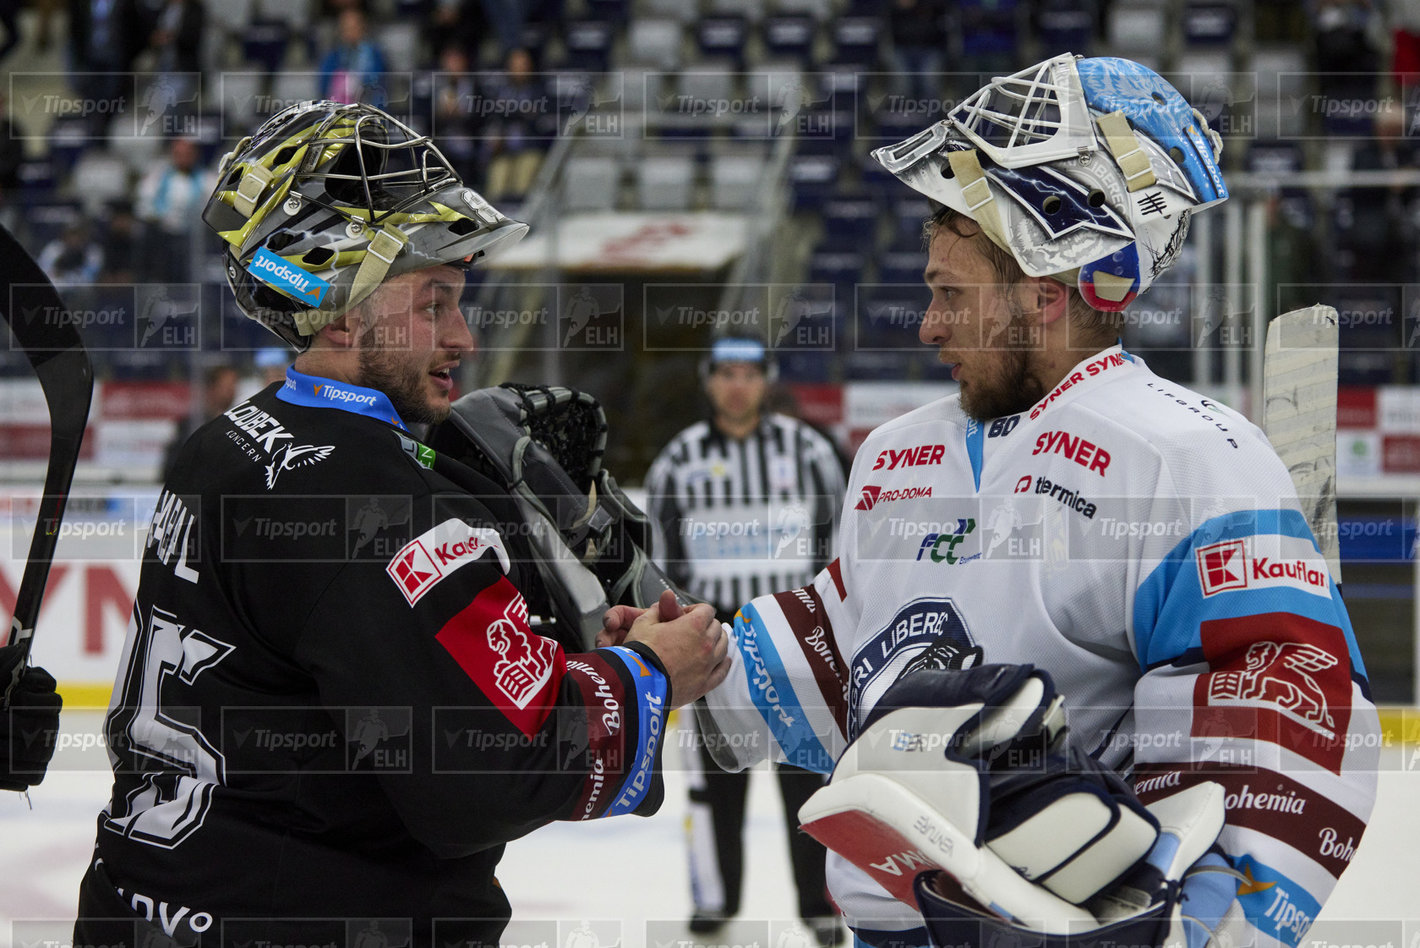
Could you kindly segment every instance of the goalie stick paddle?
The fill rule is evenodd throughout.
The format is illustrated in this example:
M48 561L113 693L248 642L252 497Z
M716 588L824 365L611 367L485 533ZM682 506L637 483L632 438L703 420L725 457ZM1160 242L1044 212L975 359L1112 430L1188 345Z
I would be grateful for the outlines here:
M1336 309L1319 304L1282 314L1270 321L1264 350L1262 428L1293 481L1302 509L1335 582L1341 584L1336 504L1336 454L1337 388L1339 327Z
M2 707L26 665L68 495L79 454L90 407L94 374L77 327L62 317L64 306L53 284L7 228L0 228L0 313L9 327L8 344L25 353L39 381L50 415L51 444L41 500L28 555L18 592L6 650L15 649L20 653L8 680L0 681Z

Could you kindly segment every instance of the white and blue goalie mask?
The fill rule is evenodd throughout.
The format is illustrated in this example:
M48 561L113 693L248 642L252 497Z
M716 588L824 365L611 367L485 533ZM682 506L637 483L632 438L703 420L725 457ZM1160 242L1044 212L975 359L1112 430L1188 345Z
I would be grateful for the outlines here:
M1075 283L1088 303L1099 310L1121 311L1177 260L1192 213L1227 199L1219 163L1222 141L1170 83L1146 67L1120 58L1080 58L1066 53L986 85L957 106L944 119L900 143L875 150L872 157L911 188L973 219L991 240L1012 253L1026 274Z

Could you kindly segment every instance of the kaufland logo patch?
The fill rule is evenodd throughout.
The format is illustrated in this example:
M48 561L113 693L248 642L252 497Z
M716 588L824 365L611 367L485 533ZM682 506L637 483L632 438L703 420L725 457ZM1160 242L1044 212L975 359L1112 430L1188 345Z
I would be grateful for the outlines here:
M290 263L263 247L258 250L247 267L248 271L263 282L312 307L318 307L323 303L331 287L328 282Z
M414 605L441 581L460 567L483 557L491 551L503 572L509 570L509 559L498 531L487 527L473 527L457 519L448 519L411 541L398 551L387 565L386 570L410 605Z
M1203 597L1240 589L1288 588L1323 597L1330 598L1330 577L1324 563L1310 542L1299 538L1275 536L1257 536L1246 539L1229 540L1199 548L1195 551Z
M1240 540L1230 540L1198 548L1196 556L1203 595L1207 597L1229 590L1246 588L1248 584L1246 572L1246 558L1244 542Z

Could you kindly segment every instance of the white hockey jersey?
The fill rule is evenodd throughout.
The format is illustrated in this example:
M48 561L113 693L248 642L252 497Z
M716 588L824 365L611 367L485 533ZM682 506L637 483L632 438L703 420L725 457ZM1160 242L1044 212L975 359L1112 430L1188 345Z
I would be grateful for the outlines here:
M1031 663L1048 671L1067 701L1073 740L1108 765L1130 775L1145 802L1201 780L1216 780L1227 789L1228 823L1221 841L1233 866L1247 878L1237 897L1261 944L1296 946L1356 849L1374 801L1379 724L1350 622L1283 466L1260 431L1239 414L1153 374L1141 361L1116 346L1087 358L1029 411L979 425L967 417L953 394L875 429L856 455L845 500L837 559L806 588L756 598L735 617L738 660L729 678L707 697L707 711L726 739L711 741L740 768L768 756L827 773L889 684L916 658L953 668L983 663ZM845 861L830 856L829 887L854 926L897 931L921 925L920 918Z

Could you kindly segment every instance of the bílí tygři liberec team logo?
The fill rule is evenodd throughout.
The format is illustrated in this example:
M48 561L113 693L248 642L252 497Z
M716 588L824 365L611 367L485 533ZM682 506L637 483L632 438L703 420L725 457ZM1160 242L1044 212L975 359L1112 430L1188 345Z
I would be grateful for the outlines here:
M983 651L969 631L951 598L924 598L915 600L901 608L886 625L861 645L853 656L850 673L850 707L873 707L886 689L907 670L972 668L983 661ZM851 739L856 737L856 723L850 718Z

